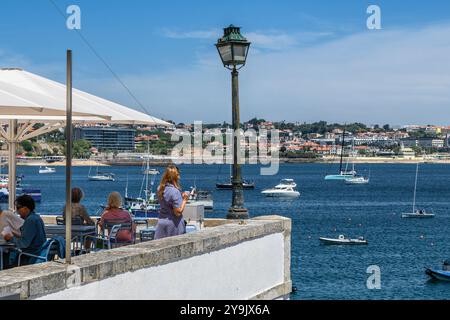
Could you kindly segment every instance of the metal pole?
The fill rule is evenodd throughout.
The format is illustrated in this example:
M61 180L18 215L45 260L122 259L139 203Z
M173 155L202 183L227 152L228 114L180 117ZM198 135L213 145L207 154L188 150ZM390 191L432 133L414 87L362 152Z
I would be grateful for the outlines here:
M67 264L71 264L71 224L72 220L71 191L72 159L72 51L67 49L67 72L66 89L67 93L66 100L66 203L65 207L66 239L66 246L65 261Z
M244 207L243 183L241 173L241 166L238 162L238 157L240 153L240 141L239 137L240 121L239 109L238 72L234 66L232 73L232 123L234 135L233 136L233 166L232 189L232 205L229 209L227 216L227 219L248 219L249 217L248 211Z
M16 139L17 129L17 120L9 120L9 142L8 140L9 148L9 152L8 163L9 167L8 172L8 193L9 191L8 200L9 210L14 213L15 209L16 187L16 155L17 143Z

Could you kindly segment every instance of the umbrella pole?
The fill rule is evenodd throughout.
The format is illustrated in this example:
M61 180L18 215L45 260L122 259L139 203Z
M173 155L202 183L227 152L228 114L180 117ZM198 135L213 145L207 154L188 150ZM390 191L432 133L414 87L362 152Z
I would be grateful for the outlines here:
M65 261L67 264L71 264L71 226L72 222L71 189L72 163L72 51L67 49L67 79L66 88L67 92L66 103L66 204L65 206L66 210L65 214L66 232L66 246Z
M16 138L17 124L17 120L9 120L9 142L8 140L9 148L8 171L8 191L9 193L8 198L9 210L13 213L15 209L16 187L16 155L17 143Z

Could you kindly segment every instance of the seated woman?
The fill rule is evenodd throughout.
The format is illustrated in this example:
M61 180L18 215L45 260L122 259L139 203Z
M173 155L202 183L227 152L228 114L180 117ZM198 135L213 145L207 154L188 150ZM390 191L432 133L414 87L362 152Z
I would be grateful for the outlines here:
M80 222L84 225L95 225L95 223L90 217L85 207L85 206L80 203L84 196L84 195L83 191L79 188L76 187L72 189L72 219L73 223L78 220ZM66 209L64 205L63 212L63 216L65 222L65 213Z
M15 203L17 211L22 219L24 219L24 223L21 229L21 236L19 237L8 234L4 236L5 240L14 242L17 248L21 249L23 252L35 255L39 255L41 247L46 241L45 225L41 217L34 212L35 208L35 203L32 197L28 195L22 195L17 198ZM22 265L30 263L26 255L22 261ZM18 262L15 260L14 265Z
M121 195L117 192L112 192L108 198L108 202L107 206L105 210L101 216L99 223L100 229L104 230L105 223L109 225L116 224L127 223L131 224L131 229L123 229L118 232L116 238L118 242L130 242L134 241L134 235L136 226L133 222L131 214L127 211L121 208L122 202Z
M21 217L16 214L15 214L8 210L1 210L0 208L0 233L2 236L11 232L13 236L21 237L21 233L20 229L23 225L24 221Z

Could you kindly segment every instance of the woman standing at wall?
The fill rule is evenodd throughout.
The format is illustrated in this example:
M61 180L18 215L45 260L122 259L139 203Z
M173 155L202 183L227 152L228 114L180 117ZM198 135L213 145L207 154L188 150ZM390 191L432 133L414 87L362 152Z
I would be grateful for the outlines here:
M155 234L155 239L159 239L182 234L186 232L186 224L182 215L189 197L189 193L187 192L182 193L179 182L180 178L180 173L178 168L173 165L169 165L163 175L157 192L160 205L160 212Z

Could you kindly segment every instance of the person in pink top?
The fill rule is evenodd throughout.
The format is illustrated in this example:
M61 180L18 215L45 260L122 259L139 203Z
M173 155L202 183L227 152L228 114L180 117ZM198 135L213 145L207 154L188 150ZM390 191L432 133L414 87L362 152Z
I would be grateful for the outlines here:
M109 224L131 223L133 229L123 229L118 232L116 238L118 242L130 242L134 240L134 235L136 227L131 216L129 212L121 208L122 202L121 195L117 192L112 192L108 198L108 202L107 206L105 210L102 214L99 223L100 228L103 230L103 226L105 225L105 221Z

